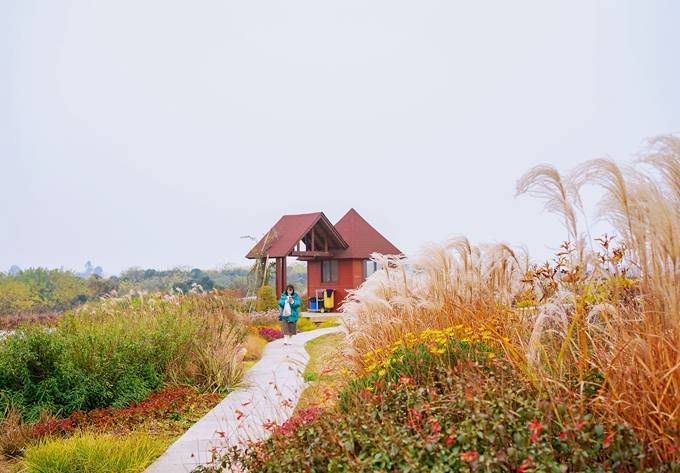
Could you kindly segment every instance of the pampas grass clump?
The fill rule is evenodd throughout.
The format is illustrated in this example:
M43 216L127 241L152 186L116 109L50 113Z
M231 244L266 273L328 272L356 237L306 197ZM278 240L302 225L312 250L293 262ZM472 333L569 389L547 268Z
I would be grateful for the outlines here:
M526 251L503 244L473 245L464 237L424 248L420 255L410 259L373 255L382 268L351 294L343 308L351 355L356 371L366 370L364 354L382 349L429 328L440 329L459 324L493 333L508 358L545 392L566 391L587 408L604 415L612 415L635 428L640 436L652 446L660 460L677 459L680 441L680 137L664 136L652 139L633 166L621 166L607 159L589 160L564 176L548 164L535 167L518 180L517 193L542 198L546 209L563 218L567 235L554 260L542 266L531 264ZM578 215L586 215L579 191L586 185L597 185L605 192L598 206L599 217L606 220L616 230L616 238L607 236L594 240L580 231Z

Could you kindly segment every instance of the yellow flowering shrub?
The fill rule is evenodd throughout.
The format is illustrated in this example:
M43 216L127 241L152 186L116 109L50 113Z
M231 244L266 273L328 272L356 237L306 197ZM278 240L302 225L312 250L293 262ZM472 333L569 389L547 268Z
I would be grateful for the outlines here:
M444 355L450 347L450 342L457 341L472 345L482 344L487 347L498 345L490 331L486 330L474 330L470 327L460 324L442 329L426 329L417 334L407 332L402 339L397 340L387 347L376 349L363 354L362 358L366 373L371 373L377 370L379 375L384 374L384 370L392 365L399 358L403 359L403 356L394 357L406 349L416 346L424 346L432 355ZM488 351L486 357L491 358L495 357L494 351Z

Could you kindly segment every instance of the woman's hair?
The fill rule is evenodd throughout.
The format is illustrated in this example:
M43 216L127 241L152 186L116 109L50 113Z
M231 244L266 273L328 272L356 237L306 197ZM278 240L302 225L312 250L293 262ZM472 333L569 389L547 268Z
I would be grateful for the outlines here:
M292 284L288 284L286 287L286 291L287 293L288 289L292 289L293 293L295 292L294 286Z

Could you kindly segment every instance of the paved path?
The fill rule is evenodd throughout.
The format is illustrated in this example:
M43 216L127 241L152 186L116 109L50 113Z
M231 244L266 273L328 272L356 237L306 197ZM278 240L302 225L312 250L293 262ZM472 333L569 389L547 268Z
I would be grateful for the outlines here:
M300 333L292 338L292 345L284 346L282 339L267 344L262 357L244 376L244 388L233 392L188 430L155 462L147 469L145 473L182 473L189 472L199 464L210 462L213 455L212 450L218 452L226 447L237 445L245 445L248 440L265 439L271 434L262 425L269 422L281 423L290 417L304 387L303 373L309 357L304 347L306 342L319 336L340 331L340 327L333 327Z

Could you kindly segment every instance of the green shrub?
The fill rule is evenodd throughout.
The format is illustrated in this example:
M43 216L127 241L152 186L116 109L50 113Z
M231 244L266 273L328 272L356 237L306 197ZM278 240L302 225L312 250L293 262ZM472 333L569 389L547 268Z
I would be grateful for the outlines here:
M76 313L67 314L53 330L38 328L25 328L6 338L0 346L0 388L5 394L0 400L0 404L11 405L21 410L24 420L35 421L43 410L58 415L67 415L74 411L110 406L121 407L139 401L162 386L168 379L191 384L212 391L227 391L240 380L241 369L237 351L244 334L236 325L234 315L227 306L229 302L216 295L196 294L181 297L122 300L93 304Z
M312 382L317 380L318 378L318 373L314 372L305 371L303 374L303 378L305 382Z
M264 285L259 288L257 292L256 311L261 312L269 310L278 308L278 300L277 296L273 287L268 285Z
M120 438L107 435L99 435L86 434L64 439L56 439L48 440L27 448L21 461L22 472L31 473L80 473L84 472L93 473L130 473L141 472L167 448L166 440L153 438L145 434L135 434Z
M426 472L479 471L638 471L651 461L630 429L589 413L587 406L573 406L569 399L547 399L520 376L507 362L496 360L490 349L482 344L448 340L436 345L419 344L395 349L388 359L370 369L370 373L351 382L341 394L334 410L320 416L304 412L275 429L272 437L244 452L233 451L217 465L202 471L227 471L232 464L243 464L249 471L268 472L319 471L352 472L396 471Z
M3 276L0 280L0 315L19 313L31 309L34 303L31 292L30 287L26 284Z

